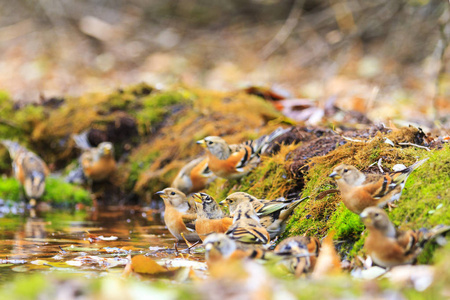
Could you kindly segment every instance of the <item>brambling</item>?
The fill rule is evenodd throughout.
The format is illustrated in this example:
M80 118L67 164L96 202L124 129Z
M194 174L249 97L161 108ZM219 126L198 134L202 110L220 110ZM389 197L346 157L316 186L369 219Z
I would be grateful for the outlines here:
M267 244L270 240L270 236L266 229L260 224L259 218L250 202L243 202L238 205L234 214L233 224L226 233L229 237L237 242L238 247L242 248L246 248L249 244L255 244L262 245Z
M223 212L217 203L212 197L207 194L203 193L197 193L193 195L196 202L200 204L197 208L197 218L195 222L195 230L203 242L207 235L213 233L225 233L233 223L233 219L225 216Z
M274 139L291 129L278 128L269 135L265 135L256 140L250 140L240 144L228 145L224 139L216 136L209 136L196 142L207 149L208 165L212 172L218 176L227 179L239 179L246 175L257 166L260 160L260 156Z
M235 192L222 201L221 204L227 204L231 215L234 215L237 207L240 203L247 202L251 203L257 214L260 219L261 225L266 228L270 235L270 238L273 239L283 233L285 229L287 220L297 206L303 201L309 197L298 199L294 199L284 200L280 199L272 200L259 199L245 192Z
M422 250L423 246L425 242L440 234L442 234L450 230L450 226L438 226L428 231L423 230L415 231L416 230L401 231L396 229L390 220L387 214L383 209L376 207L370 207L365 209L360 215L361 219L368 229L369 233L365 241L364 247L367 253L377 265L387 268L400 265L413 263Z
M203 242L206 251L205 256L208 266L218 261L227 260L239 259L239 260L248 258L253 259L270 259L274 256L270 252L262 249L256 249L248 248L244 250L239 248L235 241L225 234L221 233L213 233L208 235Z
M1 142L9 151L12 161L12 166L14 175L18 181L22 184L26 195L30 200L30 202L34 202L42 196L45 190L45 181L46 177L50 172L46 164L39 156L18 144L18 143L8 140L1 140Z
M290 272L294 273L298 277L304 274L312 272L313 270L321 247L320 242L316 237L294 236L284 240L274 249L274 253L280 256L287 257L282 261Z
M366 207L377 206L382 207L387 204L390 208L396 206L391 203L400 198L403 189L405 185L406 180L413 170L422 165L429 158L425 158L402 170L392 172L385 174L365 174L356 169L354 166L342 164L334 168L333 172L328 176L335 179L341 194L342 201L348 209L359 215Z
M73 138L77 146L83 150L83 152L80 158L80 163L83 170L84 175L89 179L93 181L103 181L109 178L115 172L116 168L116 162L114 156L114 151L113 144L109 142L104 142L100 143L97 147L91 147L87 139L87 131L79 135L73 135Z
M190 162L183 167L179 172L173 181L171 186L181 191L186 194L193 193L197 192L205 188L206 186L217 178L212 171L208 168L208 159L205 157L200 157Z
M197 217L195 204L189 201L184 193L174 188L167 188L156 193L163 199L165 205L164 218L165 223L172 235L179 241L187 240L187 242L196 242L201 240L194 229L185 225L190 221L194 221Z

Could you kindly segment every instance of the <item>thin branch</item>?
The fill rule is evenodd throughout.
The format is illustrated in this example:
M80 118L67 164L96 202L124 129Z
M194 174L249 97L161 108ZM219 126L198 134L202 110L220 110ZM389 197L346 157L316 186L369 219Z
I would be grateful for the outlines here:
M399 145L414 146L418 148L424 149L428 151L432 151L427 147L415 144L408 142L406 143L399 143Z

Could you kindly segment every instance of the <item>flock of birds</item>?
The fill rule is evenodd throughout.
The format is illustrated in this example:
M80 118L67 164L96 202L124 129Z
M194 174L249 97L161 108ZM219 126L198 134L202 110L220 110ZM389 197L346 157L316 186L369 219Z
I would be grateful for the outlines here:
M268 259L275 258L282 261L290 271L298 276L312 272L321 249L321 242L315 237L297 236L284 239L273 250L269 250L276 240L285 230L286 222L298 205L309 197L289 199L281 198L271 200L258 198L244 192L236 192L229 195L220 203L208 194L199 192L218 177L229 179L240 179L257 167L260 159L274 139L290 130L279 128L270 134L240 144L228 145L224 139L214 136L209 136L197 142L206 149L206 155L192 161L182 168L174 180L171 186L157 193L165 202L164 220L168 229L178 242L186 242L188 246L202 242L206 250L206 259L208 264L231 259L256 258ZM359 215L369 232L364 245L366 252L378 266L387 268L399 265L412 263L423 248L425 242L450 230L450 226L438 226L428 231L422 230L399 231L393 225L383 207L387 205L391 209L395 206L393 202L399 199L408 176L428 159L423 159L410 166L386 174L368 174L361 172L353 166L344 164L337 166L329 176L336 181L344 205L352 212ZM31 202L41 197L45 189L45 179L50 170L39 156L16 143L6 139L0 142L7 147L11 156L14 174L24 187L24 192ZM74 136L75 143L84 150L79 160L84 176L93 182L109 178L116 168L112 143L107 142L102 143L97 147L92 147L87 143L86 135ZM227 205L228 215L221 209L220 205Z

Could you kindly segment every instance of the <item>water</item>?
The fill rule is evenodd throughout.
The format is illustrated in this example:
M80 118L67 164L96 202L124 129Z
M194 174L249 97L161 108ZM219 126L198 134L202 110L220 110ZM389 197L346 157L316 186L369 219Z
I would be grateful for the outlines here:
M26 212L20 215L9 215L0 217L0 282L8 281L18 274L30 274L38 272L47 273L59 272L68 273L81 273L87 276L102 276L108 273L120 273L128 261L126 256L141 254L147 255L164 265L175 263L185 265L189 263L200 265L205 256L201 253L201 248L195 248L188 253L184 250L187 246L181 243L177 248L180 252L174 250L175 240L164 226L160 211L137 207L104 207L93 211L68 211L54 210L47 212L39 213L34 217L30 217L30 212ZM102 235L107 240L99 240Z

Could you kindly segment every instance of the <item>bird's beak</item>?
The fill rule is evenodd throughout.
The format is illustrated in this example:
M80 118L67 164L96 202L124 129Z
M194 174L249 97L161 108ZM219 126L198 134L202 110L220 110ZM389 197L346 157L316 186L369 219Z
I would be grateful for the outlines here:
M194 201L198 203L202 203L202 197L200 193L194 193L192 196L194 197Z
M224 205L227 204L226 199L219 202L220 205Z
M165 192L163 191L159 191L154 194L161 196L161 198L165 199L164 198L165 196Z
M206 143L204 139L197 141L196 143L200 145L205 148L206 148Z
M363 222L368 221L370 221L369 214L366 212L364 211L359 215L361 219Z
M209 243L205 245L205 249L206 251L210 251L213 247L214 246L210 243Z
M341 177L337 172L333 172L328 176L335 179L340 179Z

